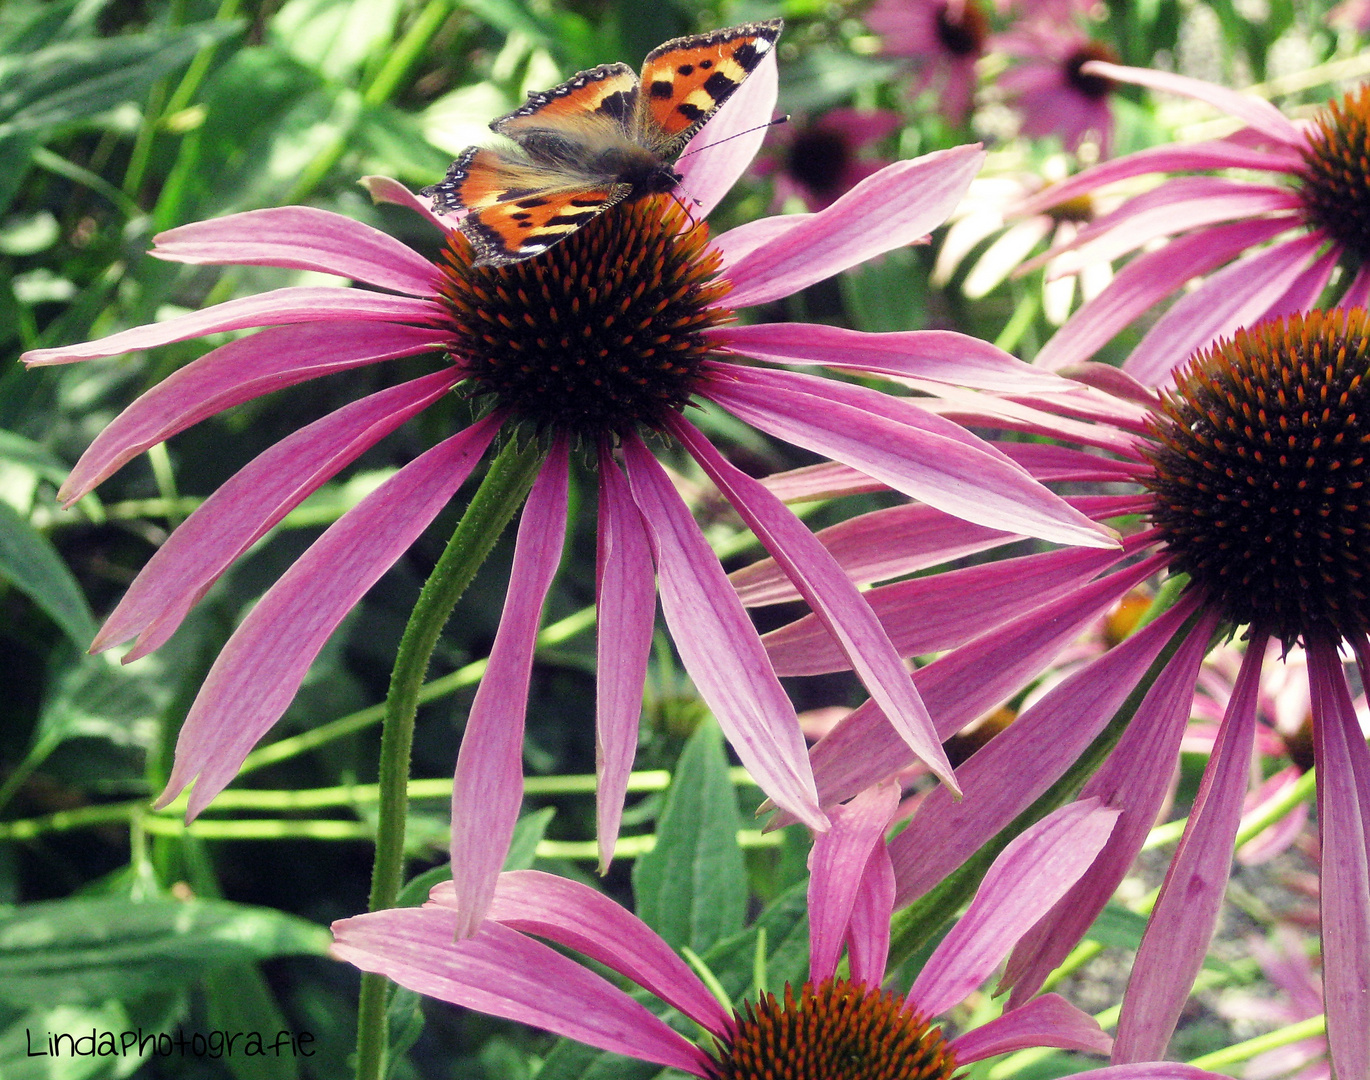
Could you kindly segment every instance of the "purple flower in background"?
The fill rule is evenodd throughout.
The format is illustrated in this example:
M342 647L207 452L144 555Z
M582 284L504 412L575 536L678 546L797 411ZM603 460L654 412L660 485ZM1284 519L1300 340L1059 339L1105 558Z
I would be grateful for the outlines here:
M1248 638L1200 788L1136 960L1120 1018L1114 1061L1135 1062L1162 1056L1200 965L1219 913L1250 777L1262 675L1269 641L1305 650L1322 863L1321 899L1325 995L1333 1066L1340 1077L1364 1077L1370 1067L1370 873L1367 869L1370 758L1341 651L1354 655L1361 686L1370 681L1370 458L1370 318L1359 310L1321 312L1263 323L1195 356L1163 396L1110 367L1083 364L1075 376L1092 389L1083 397L1042 395L1004 400L930 388L944 416L1073 444L998 443L1041 480L1107 486L1107 493L1074 495L1069 501L1098 520L1135 521L1121 554L1074 550L1028 555L876 587L865 594L903 656L946 653L915 672L914 679L943 739L1019 692L1128 592L1157 574L1185 575L1171 607L1045 692L956 771L964 799L935 788L891 845L901 905L924 894L1026 809L1075 763L1133 695L1140 699L1116 746L1081 791L1121 810L1119 823L1100 858L1017 947L1006 972L1014 1004L1027 999L1084 934L1131 867L1164 802L1191 712L1202 661L1217 635L1241 632ZM880 581L996 546L1012 538L959 524L916 504L856 519L818 534L857 582ZM869 703L842 720L810 753L822 806L838 802L909 765L909 755L886 737ZM781 675L821 674L844 666L807 617L767 635L768 650ZM830 464L773 484L785 498L852 489L854 479ZM773 569L761 565L741 586L748 603L787 599Z
M877 0L865 16L868 26L882 38L884 54L910 58L919 76L911 93L915 96L931 88L938 95L940 112L952 124L962 123L971 104L975 86L975 64L984 53L989 33L989 21L975 0Z
M489 900L521 805L523 716L542 605L562 555L570 452L583 446L599 469L598 650L599 837L605 861L612 850L634 752L657 595L686 669L742 760L776 803L819 830L824 827L796 715L717 559L643 437L669 436L684 446L821 613L913 752L946 778L950 769L901 663L867 605L806 528L759 483L730 464L682 414L696 394L771 434L852 465L950 512L1066 543L1111 544L1103 532L978 438L911 403L858 385L744 363L740 358L954 380L988 389L1025 391L1058 381L981 342L950 333L870 335L806 324L730 325L734 310L779 299L877 254L919 239L946 218L979 166L982 153L971 145L888 166L819 214L762 219L713 239L668 196L639 200L604 214L543 254L506 267L474 266L466 238L393 181L373 181L373 194L423 212L448 240L443 262L436 266L385 234L335 214L301 207L253 211L162 233L153 254L176 262L268 265L339 273L375 288L280 288L81 345L28 352L29 364L69 363L243 328L272 327L209 352L153 388L112 423L82 457L60 494L70 504L140 452L219 410L319 375L416 353L446 353L441 370L354 403L298 431L257 458L202 505L155 555L98 634L97 650L137 637L130 659L160 646L226 568L294 507L369 446L457 385L487 408L484 417L411 462L328 529L255 606L219 655L184 723L163 805L195 779L189 813L196 814L233 778L246 754L287 708L315 656L341 620L452 498L500 430L517 424L551 444L521 519L506 602L486 673L472 703L455 772L452 848L464 934L474 930ZM772 53L707 126L710 148L682 159L685 184L704 215L747 167L765 131L727 139L771 117L777 89Z
M879 171L888 161L864 155L862 151L893 133L900 126L901 117L893 111L837 108L812 121L797 120L778 128L768 155L759 160L753 170L756 174L771 177L775 194L773 205L778 209L790 198L800 199L810 211L820 211L863 180Z
M1066 150L1075 152L1088 137L1097 141L1100 158L1109 155L1114 121L1108 99L1115 83L1105 76L1082 71L1083 66L1092 61L1115 61L1113 51L1074 28L1029 22L995 38L994 46L1020 61L997 79L996 86L1005 93L1022 116L1020 134L1034 139L1058 134Z
M1370 290L1370 85L1350 92L1311 123L1295 125L1266 101L1180 75L1093 62L1083 66L1082 73L1184 94L1220 108L1249 126L1226 138L1191 144L1155 147L1093 167L1029 200L1024 210L1032 212L1072 199L1118 180L1161 172L1240 169L1266 175L1269 179L1243 179L1214 175L1179 175L1130 200L1080 231L1066 248L1054 252L1058 274L1141 251L1116 276L1110 287L1080 310L1041 350L1034 363L1055 370L1088 360L1120 331L1197 278L1199 286L1183 294L1149 329L1125 362L1123 370L1147 385L1162 385L1172 370L1196 350L1257 321L1314 309L1338 268L1342 307L1366 306Z
M706 1080L760 1080L764 1077L950 1080L958 1067L995 1055L1036 1045L1106 1053L1111 1041L1094 1020L1056 995L1045 995L951 1040L932 1019L961 1001L994 972L1014 942L1069 886L1094 857L1113 828L1117 813L1090 799L1061 809L1023 833L994 862L966 913L935 949L905 996L883 989L894 881L884 835L898 802L898 789L887 783L831 810L832 828L817 839L810 858L808 981L746 1002L730 1013L649 926L602 894L570 880L532 871L502 873L487 921L473 939L453 942L452 888L439 884L426 906L363 915L334 923L334 955L432 997L548 1030L606 1050L678 1069ZM710 1036L707 1050L689 1042L618 987L535 939L534 935L595 960L679 1010ZM1212 1075L1190 1066L1153 1062L1076 1074L1101 1080L1186 1080ZM836 974L845 945L850 976Z

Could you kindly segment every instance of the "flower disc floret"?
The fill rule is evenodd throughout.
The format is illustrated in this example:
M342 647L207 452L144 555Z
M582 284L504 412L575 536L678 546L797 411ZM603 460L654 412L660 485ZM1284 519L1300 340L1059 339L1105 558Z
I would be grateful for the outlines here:
M451 351L469 372L473 391L537 427L589 438L660 429L669 412L685 408L709 348L702 332L732 317L720 303L730 286L716 277L722 256L708 244L708 226L690 220L674 198L659 195L612 208L539 256L505 266L473 266L468 241L454 230L446 252L442 295L455 328Z
M1322 311L1261 323L1198 354L1163 399L1162 414L1153 425L1157 444L1148 453L1155 470L1149 484L1156 496L1153 518L1168 540L1178 568L1189 573L1233 624L1249 624L1285 643L1340 640L1370 629L1366 600L1370 555L1370 388L1366 379L1370 350L1366 312Z
M1370 83L1347 93L1341 101L1331 103L1327 111L1319 115L1309 133L1308 145L1303 148L1305 167L1301 187L1305 215L1311 227L1322 229L1363 261L1370 258Z
M1065 61L1066 78L1071 87L1086 97L1097 101L1106 99L1116 85L1113 80L1105 76L1081 71L1087 62L1097 61L1118 64L1118 57L1108 46L1098 42L1088 42L1072 53Z
M813 125L796 136L788 151L787 168L794 179L816 192L826 195L837 194L851 164L853 149L852 143L839 132Z
M735 1031L717 1066L716 1080L950 1080L956 1064L939 1027L926 1021L900 997L878 988L831 978L816 985L806 982L797 996L787 983L782 1000L770 993L747 1005L735 1016Z
M974 0L962 0L962 2L945 4L937 13L936 20L938 38L950 54L963 57L978 57L984 50L989 31L988 19Z

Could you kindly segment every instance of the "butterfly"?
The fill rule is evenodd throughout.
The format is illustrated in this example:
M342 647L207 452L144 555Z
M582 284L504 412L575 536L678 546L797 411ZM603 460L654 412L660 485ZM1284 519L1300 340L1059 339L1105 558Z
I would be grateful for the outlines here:
M475 266L512 264L540 254L616 204L672 190L681 179L671 163L688 142L771 50L784 24L776 19L673 39L652 50L645 59L640 79L626 63L605 64L579 73L565 83L531 96L523 106L489 124L492 130L514 141L513 149L470 147L452 164L444 181L424 189L437 213L467 212L458 226L475 248Z

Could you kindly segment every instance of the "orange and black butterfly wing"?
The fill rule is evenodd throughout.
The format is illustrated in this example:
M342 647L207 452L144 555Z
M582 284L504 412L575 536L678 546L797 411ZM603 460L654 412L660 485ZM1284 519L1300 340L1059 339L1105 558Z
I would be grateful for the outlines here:
M629 185L583 179L495 149L471 147L451 167L445 180L423 191L433 198L435 212L468 211L458 226L473 244L477 257L475 265L504 265L535 256L628 195Z
M637 139L666 156L674 156L753 71L772 48L783 27L783 20L773 19L680 38L664 43L647 55L641 77L641 95L636 122Z
M630 139L637 112L639 85L637 74L624 63L602 65L580 72L564 83L549 90L532 94L522 107L490 123L492 129L515 140L535 158L541 160L546 155L552 164L564 154L559 146L545 147L546 140L553 134L560 135L562 141L589 143L621 142Z

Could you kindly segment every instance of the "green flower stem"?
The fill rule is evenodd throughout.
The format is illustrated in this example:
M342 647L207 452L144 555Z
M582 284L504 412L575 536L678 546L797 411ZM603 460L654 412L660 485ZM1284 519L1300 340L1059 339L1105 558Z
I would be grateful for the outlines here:
M1212 1071L1251 1059L1259 1054L1305 1039L1324 1034L1326 1030L1325 1016L1320 1014L1316 1016L1193 1059L1188 1063L1196 1067Z
M526 497L546 453L534 440L522 443L512 438L497 456L424 587L403 635L392 674L383 723L380 762L377 837L369 906L372 912L393 906L402 884L411 746L420 690L436 643L456 603ZM385 1011L389 984L382 976L363 975L358 1019L357 1080L380 1080L384 1073L387 1038Z

